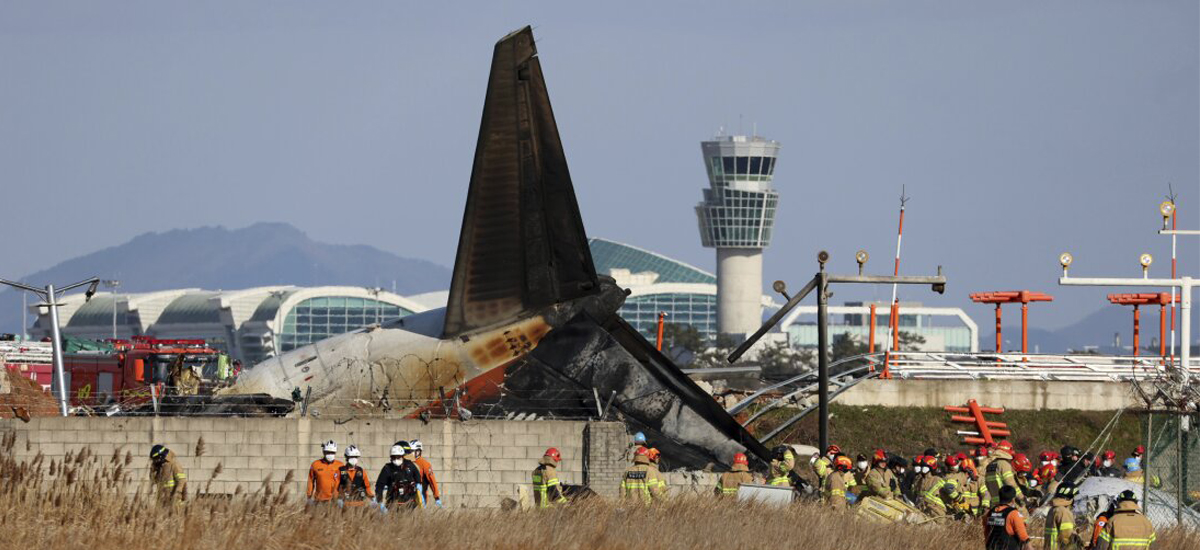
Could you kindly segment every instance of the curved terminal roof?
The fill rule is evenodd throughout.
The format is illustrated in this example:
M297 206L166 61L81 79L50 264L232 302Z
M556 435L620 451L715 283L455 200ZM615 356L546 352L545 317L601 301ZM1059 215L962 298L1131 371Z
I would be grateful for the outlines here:
M689 283L716 284L716 276L693 266L635 246L599 238L593 238L588 241L597 273L607 275L614 269L624 269L633 273L652 272L658 274L657 283Z

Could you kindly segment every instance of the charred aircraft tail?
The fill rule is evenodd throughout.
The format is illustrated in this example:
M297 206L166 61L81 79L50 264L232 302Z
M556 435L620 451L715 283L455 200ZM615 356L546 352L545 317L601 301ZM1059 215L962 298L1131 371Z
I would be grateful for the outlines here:
M614 288L597 277L530 27L526 27L501 39L495 47L443 331L443 338L469 338L471 333L541 313L561 304L582 299L603 302ZM688 464L731 463L733 453L745 449L766 460L767 450L691 380L614 313L622 295L607 312L587 311L560 321L533 350L507 369L503 384L526 401L500 403L510 409L538 409L552 414L579 407L579 395L592 396L591 388L613 399L613 405L628 423L646 431L669 454Z

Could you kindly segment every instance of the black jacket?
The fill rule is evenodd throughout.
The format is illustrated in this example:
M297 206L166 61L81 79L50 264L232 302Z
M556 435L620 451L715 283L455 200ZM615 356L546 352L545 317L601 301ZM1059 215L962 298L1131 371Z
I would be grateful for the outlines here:
M391 462L384 465L376 481L375 489L376 499L382 502L386 493L386 504L390 505L397 502L402 503L419 503L417 486L421 481L421 474L419 468L412 462L405 460L399 467Z

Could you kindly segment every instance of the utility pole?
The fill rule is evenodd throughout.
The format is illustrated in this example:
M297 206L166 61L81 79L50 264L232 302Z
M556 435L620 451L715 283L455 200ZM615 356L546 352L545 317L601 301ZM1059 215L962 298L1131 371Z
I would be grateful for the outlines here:
M830 398L829 385L828 308L829 284L836 283L877 284L906 284L931 285L933 291L940 294L945 292L946 279L939 266L937 276L910 276L862 275L862 267L868 257L863 251L855 255L859 265L859 273L854 275L839 275L826 273L825 266L830 256L823 250L818 253L819 272L795 295L789 297L784 281L776 281L772 287L789 301L726 358L730 363L734 363L742 356L763 336L775 326L813 290L818 290L818 386L819 446L823 452L829 446L828 411Z
M62 348L62 339L58 316L58 297L73 289L83 286L89 285L85 295L85 301L90 301L100 283L97 277L92 278L65 286L56 290L53 284L47 284L43 290L21 283L0 279L0 283L9 286L29 292L33 292L46 301L38 307L48 307L50 316L52 344L52 355L55 374L55 382L58 388L60 412L63 417L68 416L67 388L65 382Z

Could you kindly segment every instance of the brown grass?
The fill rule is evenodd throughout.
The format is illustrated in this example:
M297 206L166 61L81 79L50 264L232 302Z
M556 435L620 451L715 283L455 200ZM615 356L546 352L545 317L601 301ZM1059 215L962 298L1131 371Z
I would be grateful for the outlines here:
M228 497L202 495L182 504L162 504L147 495L145 486L133 496L121 489L130 481L124 464L113 465L111 458L80 453L51 467L42 456L21 464L11 458L12 439L5 437L0 462L0 548L53 548L98 550L263 548L268 549L336 548L341 549L413 547L430 548L539 548L616 549L769 548L792 547L819 550L876 550L896 548L982 548L980 528L973 524L923 525L878 525L809 505L773 509L685 497L648 509L595 499L566 508L536 512L441 510L383 515L365 509L347 513L335 508L306 509L293 494L264 490ZM1156 549L1194 549L1200 547L1200 535L1164 532Z

